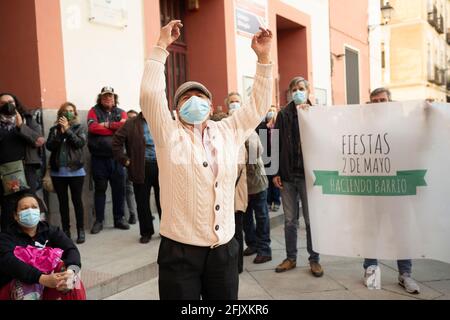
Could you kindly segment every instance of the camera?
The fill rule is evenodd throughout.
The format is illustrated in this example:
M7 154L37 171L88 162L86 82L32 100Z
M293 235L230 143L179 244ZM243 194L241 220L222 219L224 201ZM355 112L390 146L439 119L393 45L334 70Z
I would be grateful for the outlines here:
M2 114L6 116L12 116L16 114L16 107L13 103L9 102L0 107L0 114Z

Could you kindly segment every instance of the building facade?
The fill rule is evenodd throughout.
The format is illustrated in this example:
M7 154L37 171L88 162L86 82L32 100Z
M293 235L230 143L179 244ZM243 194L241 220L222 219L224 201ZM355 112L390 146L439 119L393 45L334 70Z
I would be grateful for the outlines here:
M166 67L168 105L173 108L172 98L178 86L189 79L204 83L212 91L214 108L226 111L224 101L228 92L236 91L242 94L244 100L248 99L256 67L256 56L251 48L251 36L262 26L270 28L275 35L272 55L274 67L274 105L281 107L290 101L288 86L293 77L302 76L311 83L312 101L319 105L326 105L364 102L368 95L367 0L126 0L17 0L12 1L0 1L0 12L8 13L0 21L0 36L8 50L0 50L0 91L15 93L27 106L44 109L45 131L54 123L57 109L63 102L70 101L76 104L84 119L87 110L94 105L100 89L105 86L112 86L120 98L120 107L126 110L132 109L139 110L139 89L145 62L157 40L161 26L173 19L182 19L184 26L180 39L169 48L170 54ZM338 4L343 1L354 8L357 21L350 24L345 8ZM85 183L85 206L92 208L92 189ZM86 213L88 223L92 220L91 208ZM55 211L56 196L50 195Z
M168 91L169 100L180 83L187 80L196 80L205 83L213 92L215 106L221 107L228 91L238 91L245 95L252 82L255 70L254 62L256 58L250 47L251 35L261 24L274 30L275 41L273 56L277 91L274 97L274 104L282 105L287 102L286 91L290 78L300 75L311 81L317 104L329 105L332 101L329 54L330 50L329 5L327 0L198 0L190 1L168 0L45 0L0 1L0 12L10 12L0 23L0 34L10 49L0 51L0 67L7 76L0 78L0 89L14 92L30 106L52 110L68 99L84 110L92 106L101 87L107 85L114 87L120 96L123 109L139 109L139 94L140 80L145 60L152 45L156 43L160 26L175 18L182 19L185 25L182 38L170 48L171 54L167 65Z
M331 60L331 70L333 101L333 105L357 104L364 103L368 101L370 89L370 54L368 26L368 15L369 9L367 0L358 1L350 0L330 0L329 2Z
M449 100L449 94L450 86L448 72L450 53L450 35L447 28L450 6L450 0L399 0L383 1L371 0L370 21L371 38L372 88L383 86L390 88L395 100L429 99L444 102ZM382 21L380 14L380 7L389 4L394 8L390 21Z

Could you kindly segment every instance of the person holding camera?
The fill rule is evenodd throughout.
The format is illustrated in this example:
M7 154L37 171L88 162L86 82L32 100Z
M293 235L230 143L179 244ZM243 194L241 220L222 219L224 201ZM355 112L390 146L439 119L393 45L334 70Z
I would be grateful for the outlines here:
M38 133L27 125L19 111L24 109L17 97L9 93L0 93L0 150L5 151L0 153L0 173L2 177L2 182L0 186L1 212L0 221L1 228L4 232L8 226L12 221L12 217L15 209L14 206L17 199L17 195L24 191L29 191L31 182L27 181L24 162L26 158L26 151L28 144L37 148L41 146L43 141Z
M85 131L79 122L76 106L69 102L65 102L58 111L56 124L50 129L46 147L51 153L50 159L51 177L54 188L58 198L63 232L71 239L68 194L68 188L70 188L72 201L75 210L77 231L77 244L85 243L84 218L84 209L82 199L82 195L84 180L86 173L84 166L83 149L85 147L87 138Z

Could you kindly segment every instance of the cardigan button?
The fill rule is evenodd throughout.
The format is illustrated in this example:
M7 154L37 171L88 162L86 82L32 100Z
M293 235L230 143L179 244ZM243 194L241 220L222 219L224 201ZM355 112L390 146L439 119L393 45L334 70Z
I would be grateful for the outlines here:
M208 167L208 163L205 161L203 164L203 165L205 168Z
M215 231L218 231L220 229L219 225L216 225L215 227Z
M218 188L218 184L219 185L217 181L215 184L215 188Z
M220 209L220 205L216 205L215 209L217 210L215 211L219 211Z

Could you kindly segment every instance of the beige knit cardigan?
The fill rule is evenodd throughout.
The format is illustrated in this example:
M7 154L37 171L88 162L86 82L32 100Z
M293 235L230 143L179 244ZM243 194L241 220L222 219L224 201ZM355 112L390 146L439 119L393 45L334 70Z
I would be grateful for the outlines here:
M231 117L219 122L208 121L205 134L209 134L215 150L219 169L216 177L208 164L201 133L196 130L190 130L177 120L173 120L170 113L166 96L165 63L169 53L160 47L155 47L146 63L141 88L141 108L155 142L156 152L158 159L162 219L160 227L160 235L184 244L213 248L229 242L233 237L235 229L234 214L234 199L237 174L238 151L243 144L265 115L271 106L273 85L272 72L272 65L258 64L250 102L234 113Z

